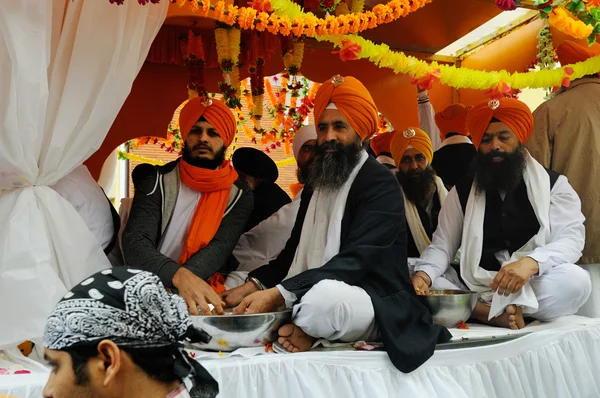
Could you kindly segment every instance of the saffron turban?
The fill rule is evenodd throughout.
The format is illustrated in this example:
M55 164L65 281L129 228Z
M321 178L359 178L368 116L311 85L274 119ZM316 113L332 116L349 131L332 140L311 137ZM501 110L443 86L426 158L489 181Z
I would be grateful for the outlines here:
M471 134L472 140L474 145L478 149L484 134L493 118L497 119L507 125L515 134L521 143L525 143L531 134L533 127L534 120L531 112L528 106L522 102L518 100L510 98L501 98L483 102L477 105L470 110L467 116L467 126Z
M363 141L367 140L377 131L379 119L376 105L369 92L363 84L355 78L350 76L346 77L336 75L331 79L323 83L316 95L314 102L314 114L315 124L318 125L321 115L331 102L335 106L349 122L354 129Z
M469 132L466 123L467 114L471 108L459 103L448 106L441 112L435 114L435 121L437 126L440 131L440 135L443 141L449 133L456 133L465 136L469 136Z
M234 138L236 130L236 121L230 109L225 104L218 100L214 99L208 99L201 97L196 97L185 104L180 113L179 120L180 132L184 141L191 130L201 117L204 117L215 129L224 142L225 147L228 147L232 142Z
M294 157L297 160L301 149L304 144L308 141L317 139L317 135L316 130L314 125L305 125L298 130L295 134L292 144Z
M392 153L390 148L391 142L394 137L396 132L392 131L393 132L386 132L378 135L372 138L370 142L370 146L376 156L378 156L383 153Z
M600 49L596 47L591 48L587 46L584 46L572 41L565 41L559 45L557 49L557 55L560 62L563 66L576 63L585 61L590 58L595 56L600 55Z
M430 137L422 130L418 128L408 128L403 131L395 133L390 145L392 156L397 167L399 167L400 163L405 151L410 147L414 148L425 156L429 164L431 164L433 157L433 148Z

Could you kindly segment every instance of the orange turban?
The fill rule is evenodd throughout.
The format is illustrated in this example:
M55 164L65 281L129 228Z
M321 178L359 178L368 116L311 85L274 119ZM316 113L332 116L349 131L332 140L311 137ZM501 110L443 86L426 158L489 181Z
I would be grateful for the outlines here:
M392 131L393 132L386 132L378 135L372 138L370 142L370 147L374 152L377 157L382 153L391 153L390 145L393 138L396 132Z
M472 108L459 103L448 106L441 112L435 114L435 121L440 132L440 135L443 141L449 133L456 133L460 135L466 136L470 135L466 123L467 112Z
M597 47L591 48L587 46L583 46L575 42L571 41L565 41L559 45L557 49L557 55L560 62L563 67L567 65L585 61L590 58L595 56L600 55L600 49Z
M208 123L212 125L223 140L226 148L233 142L236 130L236 121L230 109L225 104L218 100L212 99L207 102L207 98L197 97L186 103L181 110L179 118L180 132L183 140L185 141L188 134L201 117L204 117Z
M348 121L360 137L364 141L371 137L378 129L378 110L369 92L361 82L352 76L344 77L337 75L331 79L322 84L317 93L314 102L314 114L315 124L318 125L320 116L330 103L333 103Z
M496 118L508 126L514 132L521 143L525 143L531 134L533 127L534 120L531 112L528 106L522 102L518 100L510 98L500 98L502 99L482 102L471 109L467 116L467 126L471 134L472 140L474 145L478 149L483 136L489 125L492 118Z
M408 148L410 146L423 154L426 158L429 164L431 164L433 157L433 148L430 137L422 130L418 128L408 128L401 132L395 133L390 145L392 156L397 167L399 167L401 159L404 153Z

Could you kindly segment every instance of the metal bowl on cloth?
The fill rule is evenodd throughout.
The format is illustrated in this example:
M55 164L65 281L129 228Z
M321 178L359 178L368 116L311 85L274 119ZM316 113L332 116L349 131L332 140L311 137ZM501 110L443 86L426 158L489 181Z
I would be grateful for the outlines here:
M467 321L470 317L476 305L478 298L478 293L465 290L429 290L428 295L422 295L418 296L429 310L433 318L433 323L450 328L454 328L461 323Z
M191 316L194 327L201 329L213 337L209 343L199 343L191 344L195 347L203 350L222 351L233 351L239 348L262 346L275 340L278 336L277 331L283 325L291 322L292 310L260 314L253 314L233 315L229 310L223 315Z

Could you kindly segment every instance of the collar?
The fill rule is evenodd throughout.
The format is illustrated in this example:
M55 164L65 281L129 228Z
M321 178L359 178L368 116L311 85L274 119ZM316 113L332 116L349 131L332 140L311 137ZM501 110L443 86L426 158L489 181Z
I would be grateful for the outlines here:
M185 385L186 384L181 383L180 386L168 394L165 398L190 398L190 395Z
M568 91L580 85L585 84L600 84L600 78L588 77L583 77L585 78L576 79L575 81L571 82L570 86L567 88L565 88L565 91Z
M443 141L438 149L438 150L444 147L449 145L462 144L473 144L471 140L467 137L462 135L457 135L448 138Z

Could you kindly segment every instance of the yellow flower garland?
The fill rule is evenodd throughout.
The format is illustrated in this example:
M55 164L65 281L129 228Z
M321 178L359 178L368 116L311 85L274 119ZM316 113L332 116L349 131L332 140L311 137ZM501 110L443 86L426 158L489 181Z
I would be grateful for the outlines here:
M290 165L296 164L296 161L294 157L290 157L283 160L277 161L275 163L278 168Z
M147 163L153 165L161 165L159 166L165 165L163 161L142 156L127 152L124 152L119 150L117 155L121 158L124 158L128 160L143 163Z
M182 7L186 4L206 17L210 11L214 11L217 20L228 25L238 25L241 29L262 31L266 30L273 34L314 37L349 33L354 34L392 22L413 12L432 2L434 0L391 0L386 4L377 4L372 10L358 13L318 18L313 13L304 13L301 7L289 0L270 0L271 6L277 13L277 15L258 11L250 7L239 7L231 5L226 6L223 0L172 0ZM359 1L353 9L364 8L364 0Z
M418 79L427 78L434 75L443 84L457 88L465 88L481 90L495 89L505 84L514 89L535 88L544 88L561 86L563 79L568 76L571 80L600 72L600 56L593 57L583 62L572 65L568 65L552 70L545 70L523 73L510 73L504 70L489 72L433 63L429 64L414 57L405 55L401 52L392 51L386 44L377 45L370 41L356 35L347 35L345 36L330 36L317 39L321 41L329 41L339 48L345 48L357 44L362 50L356 54L358 59L368 59L379 67L392 69L396 74L402 73Z

